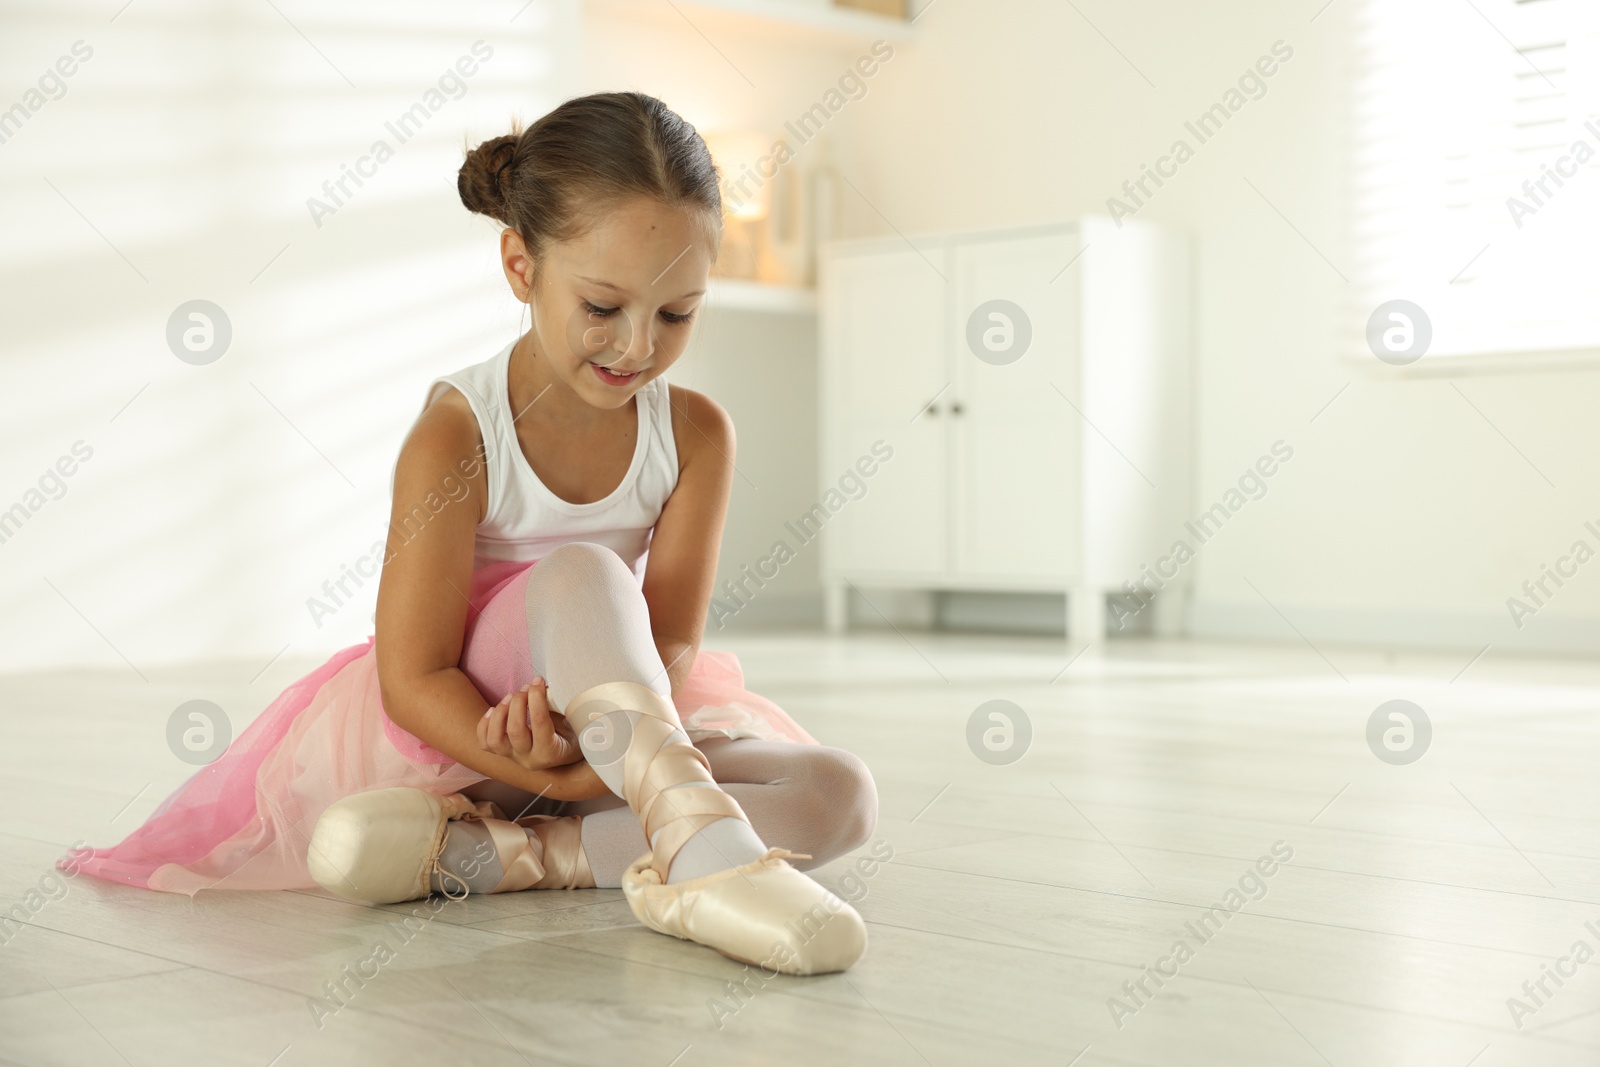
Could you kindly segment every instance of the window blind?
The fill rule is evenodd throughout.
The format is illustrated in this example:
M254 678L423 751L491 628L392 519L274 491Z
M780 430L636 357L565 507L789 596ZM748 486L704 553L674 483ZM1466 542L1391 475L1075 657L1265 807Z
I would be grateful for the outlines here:
M1356 6L1351 161L1352 304L1346 317L1348 350L1366 352L1366 320L1376 306L1393 299L1412 300L1428 314L1434 334L1428 357L1584 352L1600 355L1600 5L1591 0L1363 0Z

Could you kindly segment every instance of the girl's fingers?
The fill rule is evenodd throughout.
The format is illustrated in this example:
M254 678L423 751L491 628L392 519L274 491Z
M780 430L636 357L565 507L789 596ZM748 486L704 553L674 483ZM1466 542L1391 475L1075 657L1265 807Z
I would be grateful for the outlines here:
M560 754L558 758L564 764L584 759L579 741L570 722L564 715L553 713L552 720L554 731L554 747Z
M509 698L509 694L507 698L503 698L499 705L492 706L481 716L476 725L476 732L478 743L482 749L489 750L489 739L488 730L491 719L497 707L504 705Z
M570 722L564 714L550 710L546 702L547 719L549 727L546 751L548 755L546 765L551 767L567 765L584 759L576 734Z
M536 758L541 767L551 762L551 753L557 744L547 697L546 685L542 679L536 677L528 693L528 715L531 739L530 754Z
M505 727L509 706L508 701L504 700L492 709L486 718L485 733L485 749L498 755L509 755L509 748L507 744Z
M528 692L528 719L531 734L536 742L548 737L552 734L551 718L546 691L542 679L536 678Z
M538 710L535 716L536 737L546 766L559 766L569 764L582 758L581 750L571 724L564 715L550 710L545 687L535 689L541 699L537 700Z
M485 750L521 761L532 758L541 766L557 761L565 764L578 749L576 738L566 718L550 711L545 681L537 677L532 683L506 696L480 719L477 728L479 745Z
M562 713L551 713L551 720L553 731L557 736L565 739L576 747L579 741L570 722Z
M531 742L531 733L528 720L529 706L528 694L525 687L511 694L505 729L508 741L514 754L523 754L529 749Z

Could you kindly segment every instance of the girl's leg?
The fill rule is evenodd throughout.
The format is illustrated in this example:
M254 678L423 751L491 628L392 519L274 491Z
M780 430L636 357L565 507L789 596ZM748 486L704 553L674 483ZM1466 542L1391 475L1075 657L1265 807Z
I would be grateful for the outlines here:
M542 821L523 827L532 847L537 838L537 853L546 876L529 888L587 888L595 885L582 856L580 839L574 827L558 825L567 820L569 803L544 797L491 778L459 790L470 800L494 803L509 820L516 821L527 816L544 817ZM486 822L452 822L439 856L440 871L431 874L430 885L434 891L455 894L464 886L474 893L487 893L502 882L505 861L516 853L498 848Z
M633 575L609 549L575 543L554 550L493 600L469 637L462 666L491 700L541 674L547 679L552 703L565 707L576 693L605 681L638 681L666 695L671 691L649 630L647 611ZM711 775L743 808L756 838L814 858L794 865L810 870L863 843L876 821L876 794L869 770L858 758L844 750L819 746L714 737L698 744L710 763ZM493 800L510 819L529 814L583 815L582 842L598 885L614 888L627 865L650 848L633 813L619 795L565 806L489 778L462 791L470 798ZM586 757L618 795L622 760L636 712L606 739L602 723L584 732ZM704 847L692 839L675 858L672 874L706 873L732 866L742 840L713 838ZM745 829L736 819L721 819L707 827L708 831ZM447 850L446 859L470 854L467 841ZM478 879L492 885L498 869L492 867Z
M793 974L829 973L849 968L866 949L866 926L854 909L785 861L798 857L784 845L768 849L737 800L713 778L709 756L689 743L670 696L667 672L656 651L645 601L635 576L612 550L573 542L552 551L492 597L469 626L460 666L484 696L494 699L542 673L555 708L568 715L587 761L640 822L648 847L623 872L619 883L636 918L653 930L709 946L738 960ZM457 877L472 892L594 883L582 862L586 856L577 819L545 816L533 827L489 819L473 830L468 798L397 789L362 794L335 805L320 819L311 850L330 859L315 880L343 895L380 902L415 899L413 855L441 871L439 848L448 854L482 832L487 838L472 842L505 873L486 889ZM767 779L729 786L773 786L771 775L728 745L729 773ZM773 807L774 818L793 820L797 801ZM815 817L789 824L808 828Z
M864 844L877 824L877 795L870 772L857 756L838 748L715 736L696 745L708 757L715 779L743 808L760 839L812 857L809 861L793 861L798 870L812 870ZM617 888L628 865L648 849L637 818L626 806L590 812L581 822L582 844L597 887Z
M546 679L552 707L564 708L576 694L603 683L633 682L665 696L671 690L649 626L648 612L636 578L613 551L590 543L571 543L554 549L498 592L469 626L459 665L490 703L541 675ZM546 873L533 887L594 885L583 863L577 819L566 815L565 806L489 778L460 791L467 799L493 801L509 820L538 815L546 818L526 827L527 844ZM438 892L489 892L499 885L516 853L482 821L452 821L429 884ZM747 822L724 817L706 826L680 849L670 870L674 880L710 873L759 859L767 849ZM586 758L621 801L623 760L640 713L612 714L579 737ZM650 850L637 829L637 817L624 805L623 813L635 822L636 849L629 861ZM665 743L688 742L678 729Z
M651 633L647 607L635 576L610 549L587 543L571 543L554 549L491 600L468 632L460 666L490 701L540 675L545 677L552 706L570 711L572 698L594 687L615 682L633 683L669 698L670 685ZM763 856L768 848L751 822L731 817L709 819L672 857L666 881L681 882L745 864ZM586 759L619 800L624 792L624 762L641 712L620 710L601 717L578 735ZM499 864L475 865L489 833L479 825L455 828L441 855L441 865L476 890L498 884ZM516 818L532 797L491 779L462 791L471 799L494 800L507 817ZM654 848L638 827L638 814L627 808L601 821L616 827L634 819L634 833L625 837L606 832L603 838L634 850L622 866ZM656 803L664 811L672 810L678 789L719 789L713 773L669 783ZM667 734L659 752L675 745L691 747L680 727ZM548 839L560 828L545 823L528 830ZM537 814L549 810L536 806L525 810ZM434 885L442 889L442 876L435 876Z
M655 646L646 604L634 573L610 549L587 543L571 543L555 549L529 570L524 593L527 638L533 667L546 678L552 704L571 713L573 698L605 683L630 683L670 698L670 682ZM666 883L682 882L750 863L766 854L768 847L746 819L712 816L677 849L665 874ZM625 796L625 760L644 713L619 707L585 725L574 722L585 758L614 794ZM696 762L663 759L677 745L680 753L695 751L680 726L673 725L654 754L662 767L682 766L678 780L663 783L657 804L669 812L679 809L676 791L686 789L721 791L713 776ZM662 830L641 852L657 848ZM682 803L682 809L699 810L700 804ZM663 728L650 723L651 737Z
M623 871L619 884L636 918L657 932L701 943L743 962L763 961L789 974L819 974L848 969L866 949L866 926L857 911L786 861L795 855L783 845L768 849L737 800L713 778L709 757L690 743L671 699L667 671L657 655L646 604L636 578L615 553L600 546L575 542L555 549L529 571L525 600L528 641L548 683L553 703L573 724L586 760L639 821L649 847ZM581 840L572 849L583 856Z

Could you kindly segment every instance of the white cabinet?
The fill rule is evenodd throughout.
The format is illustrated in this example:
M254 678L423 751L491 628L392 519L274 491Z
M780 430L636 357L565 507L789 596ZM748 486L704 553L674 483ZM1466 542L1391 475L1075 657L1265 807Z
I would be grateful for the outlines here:
M941 409L950 446L955 506L949 512L953 545L953 574L969 579L1051 579L1056 588L1073 575L1071 562L1080 548L1072 519L1079 486L1079 440L1069 407L1053 385L1070 383L1075 362L1073 341L1080 312L1070 282L1056 277L1077 252L1077 240L1068 232L1009 238L971 238L950 241L947 328L952 334L943 359L949 367L948 401ZM1005 301L1023 310L1020 315L995 302ZM1014 363L1009 361L1026 341L1027 348ZM986 363L973 349L999 361Z
M1067 595L1073 636L1102 637L1107 593L1129 594L1177 537L1187 516L1189 473L1189 303L1186 241L1147 223L1087 218L1075 223L1008 230L831 242L823 248L819 277L822 415L822 570L831 629L843 627L849 587L1061 591ZM1182 574L1155 598L1168 627L1182 601Z
M948 505L946 428L940 419L917 417L920 407L946 384L944 365L927 355L943 349L945 328L944 283L922 258L893 250L840 258L834 285L851 296L837 303L836 330L851 338L846 403L825 402L823 415L827 462L823 477L830 487L862 458L872 456L872 443L882 439L893 453L880 474L893 469L894 478L865 477L866 492L840 509L823 551L834 542L854 572L894 572L933 580L947 573L949 558L943 534Z

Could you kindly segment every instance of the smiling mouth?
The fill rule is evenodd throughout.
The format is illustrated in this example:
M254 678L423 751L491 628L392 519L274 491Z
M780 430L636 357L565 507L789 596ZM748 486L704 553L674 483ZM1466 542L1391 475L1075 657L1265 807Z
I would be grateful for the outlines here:
M589 364L600 379L608 384L617 385L624 385L632 382L638 378L642 372L620 373L611 370L598 364Z

